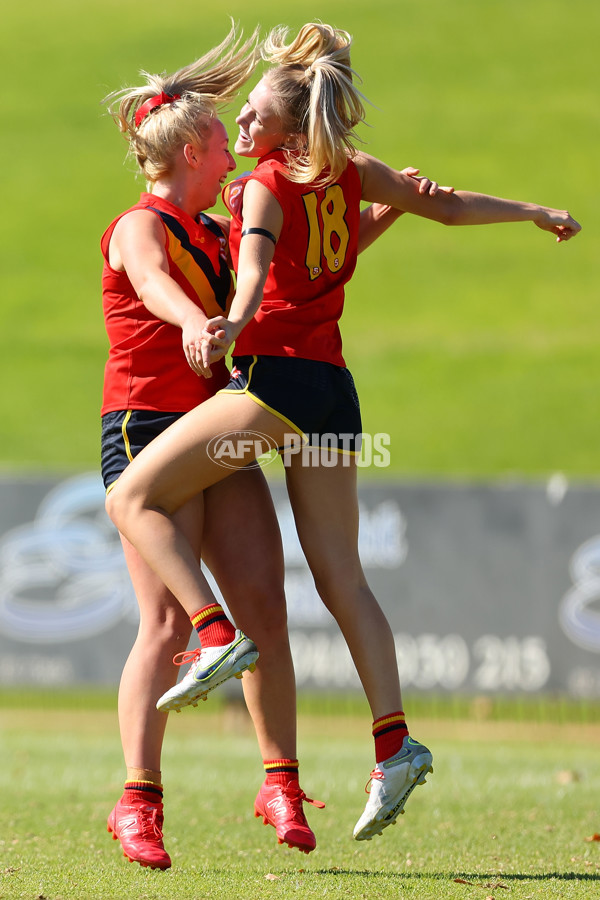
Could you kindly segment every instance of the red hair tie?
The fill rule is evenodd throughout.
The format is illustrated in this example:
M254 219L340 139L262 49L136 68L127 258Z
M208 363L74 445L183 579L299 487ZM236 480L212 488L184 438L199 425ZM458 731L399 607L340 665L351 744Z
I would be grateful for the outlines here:
M139 127L148 114L154 109L168 103L174 102L176 100L180 99L180 94L175 94L171 95L166 93L164 91L148 100L137 109L135 116L135 121L136 127Z

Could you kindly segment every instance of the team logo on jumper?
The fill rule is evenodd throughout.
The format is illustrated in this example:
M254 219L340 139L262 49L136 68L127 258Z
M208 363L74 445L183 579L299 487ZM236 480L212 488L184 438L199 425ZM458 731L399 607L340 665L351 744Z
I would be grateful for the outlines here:
M235 469L261 466L271 463L278 455L278 446L276 441L268 435L255 431L224 432L212 439L207 446L207 455L217 464L226 468Z

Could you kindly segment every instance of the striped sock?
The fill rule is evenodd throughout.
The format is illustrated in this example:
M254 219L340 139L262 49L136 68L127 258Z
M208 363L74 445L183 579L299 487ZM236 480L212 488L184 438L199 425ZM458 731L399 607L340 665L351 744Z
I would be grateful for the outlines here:
M374 721L372 733L375 741L375 754L377 763L381 762L393 756L400 750L403 740L409 733L406 725L404 712L400 710L382 717Z
M193 614L190 618L192 623L198 634L201 646L206 647L222 646L231 643L236 635L234 627L227 617L221 605L217 603L212 603Z
M273 760L265 760L263 761L267 784L278 784L284 787L291 782L298 783L298 775L299 763L297 759L275 759Z
M124 800L130 800L137 799L142 801L156 804L162 802L163 796L163 788L162 784L157 784L153 782L140 780L132 781L127 780L124 786Z

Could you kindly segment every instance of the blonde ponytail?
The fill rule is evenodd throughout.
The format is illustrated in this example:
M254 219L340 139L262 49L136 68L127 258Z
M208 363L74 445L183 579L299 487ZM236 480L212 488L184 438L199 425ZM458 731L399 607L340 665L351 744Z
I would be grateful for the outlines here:
M199 142L202 146L210 136L212 122L217 116L219 109L231 101L254 71L259 58L257 29L246 42L237 33L234 23L222 43L199 59L172 74L152 74L141 71L145 84L138 87L123 88L110 94L102 101L129 143L129 151L136 161L149 184L170 173L176 153L188 142Z
M288 29L280 26L272 30L264 42L261 51L263 58L273 66L264 76L272 90L275 109L282 121L283 130L297 137L298 149L289 154L290 177L299 183L334 181L346 167L348 157L356 152L355 143L359 140L354 130L365 119L364 98L352 80L357 77L351 67L350 56L351 38L348 33L321 23L309 23L303 27L293 41L286 44Z

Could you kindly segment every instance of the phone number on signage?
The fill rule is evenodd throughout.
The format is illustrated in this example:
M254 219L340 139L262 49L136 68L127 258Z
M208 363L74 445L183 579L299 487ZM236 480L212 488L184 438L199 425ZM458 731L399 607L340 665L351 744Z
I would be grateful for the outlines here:
M429 633L416 636L401 633L394 636L401 684L419 689L439 688L449 690L466 687L484 691L513 690L538 691L549 681L551 666L544 640L538 636L527 637L484 635L476 639L470 647L462 636L455 634L441 636ZM332 688L359 687L358 677L343 637L325 632L310 633L293 631L290 635L298 685L315 685Z

